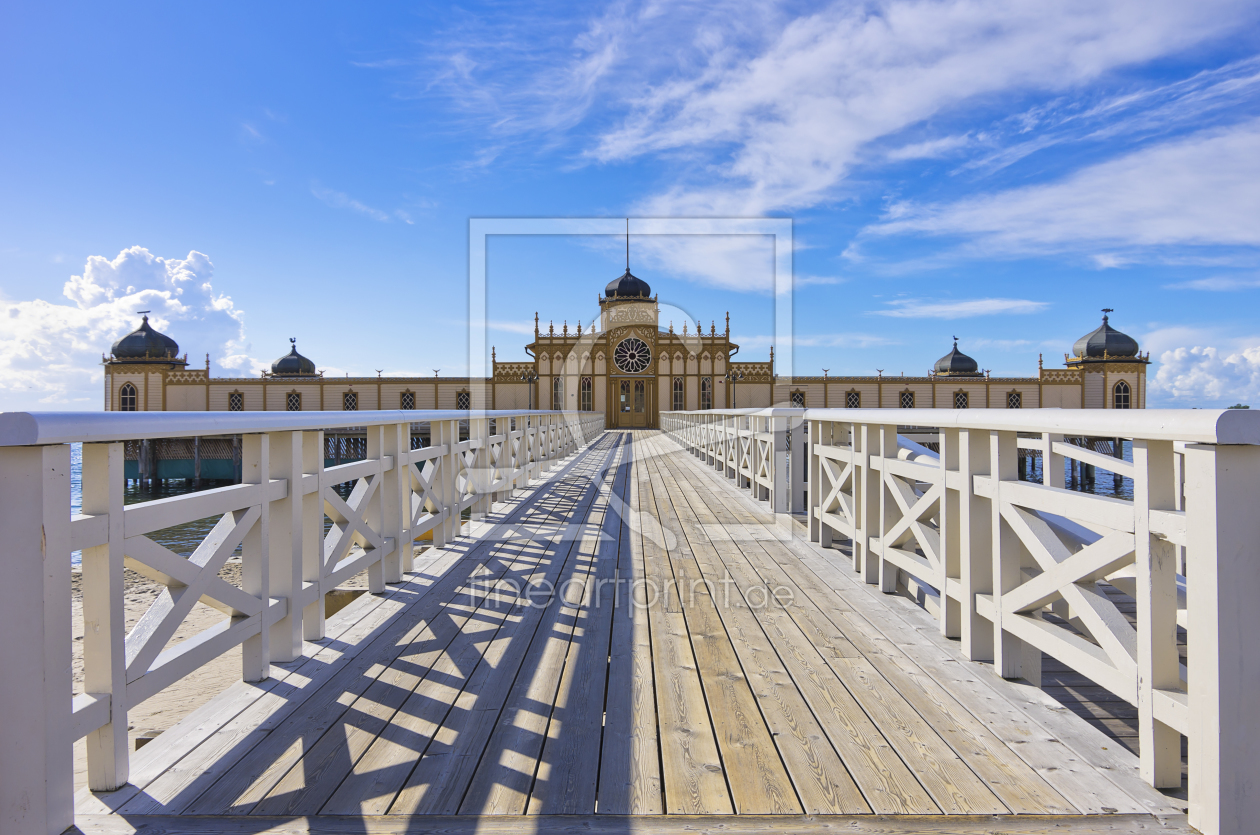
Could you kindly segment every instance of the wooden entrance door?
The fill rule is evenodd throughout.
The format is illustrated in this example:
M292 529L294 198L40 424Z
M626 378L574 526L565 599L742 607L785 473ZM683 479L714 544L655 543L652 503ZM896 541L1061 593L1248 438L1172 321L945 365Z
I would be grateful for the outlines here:
M616 406L617 414L616 426L626 428L645 428L648 424L648 418L651 412L650 398L652 394L650 379L622 379L618 381Z

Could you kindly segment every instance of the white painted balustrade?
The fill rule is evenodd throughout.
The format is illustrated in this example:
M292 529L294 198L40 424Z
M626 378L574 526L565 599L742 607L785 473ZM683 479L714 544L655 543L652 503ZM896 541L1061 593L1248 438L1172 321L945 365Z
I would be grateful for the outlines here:
M0 634L4 635L0 679L0 833L59 833L73 824L72 743L86 736L90 788L112 790L128 782L127 710L236 646L243 645L243 679L254 682L268 677L270 663L294 660L302 651L303 640L319 640L324 632L324 594L346 578L367 569L371 591L378 592L412 568L413 540L431 531L435 548L458 536L464 510L474 519L604 431L603 414L584 412L383 411L292 413L0 413ZM242 483L124 507L123 442L129 439L242 435ZM72 696L71 552L82 550L84 694ZM167 587L128 634L124 629L123 567L136 571ZM148 536L155 531L209 517L219 520L190 557L179 556ZM325 467L323 430L361 428L367 439L365 460ZM229 615L220 624L167 649L169 640L198 600ZM82 513L71 518L70 443L82 442ZM240 588L220 579L219 571L239 546L243 566ZM411 428L416 422L430 425L430 446L411 450ZM348 499L334 488L355 481ZM333 524L324 535L325 514Z
M784 433L799 420L808 424L808 512L811 537L824 546L846 543L855 571L886 592L909 592L936 615L942 635L960 639L963 653L1005 677L1039 682L1042 652L1051 655L1138 708L1141 776L1157 788L1181 786L1181 735L1187 736L1191 825L1210 835L1248 835L1260 826L1260 724L1255 712L1260 686L1260 414L1242 410L1063 411L1059 410L914 410L916 427L935 427L939 454L898 435L897 412L889 410L772 409L662 414L662 426L686 448L772 501L775 510L796 509L795 484L779 473L789 462ZM1065 461L1072 459L1133 480L1132 500L1065 489ZM1064 440L1085 437L1123 439L1133 460L1117 460ZM1037 449L1043 463L1043 484L1018 478L1019 448ZM1136 627L1120 612L1101 584L1110 584L1136 600ZM1177 626L1187 629L1187 665L1179 661ZM805 454L793 449L792 475L804 470Z

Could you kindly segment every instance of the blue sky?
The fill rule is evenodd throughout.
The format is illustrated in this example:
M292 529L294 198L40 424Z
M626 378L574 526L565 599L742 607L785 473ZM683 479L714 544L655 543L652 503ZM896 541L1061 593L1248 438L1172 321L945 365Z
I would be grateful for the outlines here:
M286 351L289 336L329 374L461 373L466 369L467 229L470 216L793 217L798 373L923 373L957 335L963 348L996 374L1034 374L1039 353L1056 366L1076 338L1096 326L1102 306L1152 354L1152 406L1260 404L1260 9L1254 2L888 2L866 3L358 4L7 4L0 12L0 387L4 409L100 409L100 356L146 307L199 366L208 352L216 374L253 373ZM523 359L535 309L547 320L591 321L598 291L623 268L623 242L609 238L499 238L489 248L491 338L501 359ZM729 310L742 359L765 358L772 338L771 251L767 238L633 240L634 269L666 300L708 324Z

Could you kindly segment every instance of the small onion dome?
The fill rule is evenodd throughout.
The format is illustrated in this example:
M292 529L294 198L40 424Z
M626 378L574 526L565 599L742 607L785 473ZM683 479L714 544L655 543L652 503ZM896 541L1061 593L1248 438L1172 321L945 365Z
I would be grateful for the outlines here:
M175 340L155 330L150 325L146 314L144 315L141 325L135 330L115 342L110 350L115 359L134 359L172 360L177 358L179 347Z
M651 297L651 291L648 283L637 277L633 276L628 267L625 273L607 285L605 291L605 298L641 298L646 299Z
M1101 327L1077 340L1073 346L1073 353L1076 359L1128 358L1137 357L1139 350L1138 342L1131 337L1109 326L1107 314L1112 311L1108 309L1104 311Z
M977 362L972 358L962 353L958 349L957 339L955 338L953 348L950 353L938 360L934 367L934 372L939 375L960 376L982 376L979 370Z
M291 348L289 353L273 362L271 366L271 376L314 376L316 372L315 364L310 360L297 352L295 338L290 338Z

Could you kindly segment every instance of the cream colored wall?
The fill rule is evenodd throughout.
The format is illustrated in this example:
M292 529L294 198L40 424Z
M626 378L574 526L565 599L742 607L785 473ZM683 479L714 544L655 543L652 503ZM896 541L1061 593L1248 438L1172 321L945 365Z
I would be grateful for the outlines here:
M207 406L206 386L173 385L167 387L167 400L166 407L168 411L205 411Z
M508 384L500 383L495 385L495 409L527 409L529 405L529 384L519 383Z
M1081 387L1075 384L1059 385L1051 385L1047 384L1042 387L1043 402L1039 405L1044 408L1060 408L1077 409L1082 408L1081 399Z

